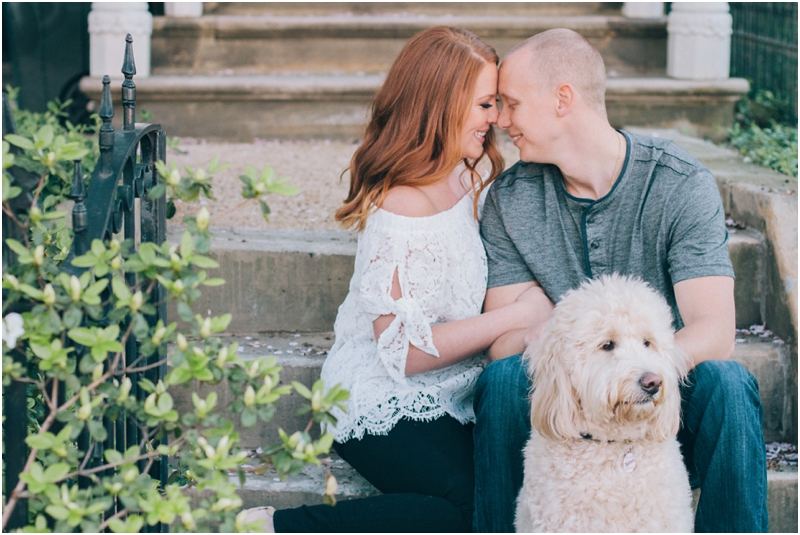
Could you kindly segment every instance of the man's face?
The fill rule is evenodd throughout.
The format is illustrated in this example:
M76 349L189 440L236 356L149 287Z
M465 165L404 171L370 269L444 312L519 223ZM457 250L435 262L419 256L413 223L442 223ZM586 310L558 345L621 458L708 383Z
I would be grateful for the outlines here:
M503 61L499 73L498 92L503 106L496 124L500 127L508 131L520 153L520 159L527 162L551 163L547 157L550 144L555 136L557 100L554 94L541 88L536 82L535 76L531 71L530 54L522 50Z

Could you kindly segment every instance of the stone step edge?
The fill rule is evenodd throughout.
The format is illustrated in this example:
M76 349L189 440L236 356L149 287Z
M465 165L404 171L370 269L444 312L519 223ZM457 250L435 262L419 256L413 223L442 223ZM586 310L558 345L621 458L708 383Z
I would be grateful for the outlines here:
M454 2L284 2L225 2L205 9L206 15L243 15L265 13L294 15L313 14L325 15L340 14L388 14L401 13L410 14L421 13L430 15L451 13L454 7ZM481 3L466 3L460 2L455 4L462 14L465 10L477 9L482 15L521 9L513 14L549 13L566 15L571 14L620 14L620 8L613 3L601 2L549 2L533 3L511 2L492 2L490 8Z
M263 475L248 473L244 485L240 485L238 477L234 474L230 475L229 481L237 486L237 492L242 500L244 508L272 505L278 509L292 508L304 505L321 505L325 484L325 476L327 469L323 466L311 466L304 468L303 473L290 477L283 481L270 469ZM797 528L798 474L796 466L767 470L768 508L771 532L796 532ZM336 497L339 501L380 495L381 493L344 461L333 454L331 458L331 473L337 478L338 488ZM695 507L700 494L700 490L693 490L693 502Z
M278 477L276 472L271 468L261 475L251 472L246 472L246 480L244 486L239 486L239 480L237 474L230 474L229 481L236 484L239 489L264 493L311 492L318 491L321 503L325 485L325 476L327 472L326 463L324 459L321 466L309 465L299 474L293 475L282 481ZM380 492L347 463L333 453L330 457L331 463L331 473L336 476L339 484L337 498L346 499L380 494ZM787 479L797 484L797 467L787 467L783 470L768 469L767 473L769 482L781 479Z
M295 253L312 255L317 254L356 255L358 234L351 231L250 229L246 228L233 229L221 227L211 227L211 251L215 253L226 251L250 251ZM729 237L730 246L749 246L763 243L763 235L754 229L747 228L731 233ZM178 245L183 232L182 226L170 225L167 229L167 241Z
M236 342L239 346L239 356L244 360L274 356L278 358L277 365L306 367L313 366L321 366L327 353L335 342L335 333L331 331L309 332L263 331L249 334L220 334L220 338L225 346ZM733 360L757 354L767 354L780 353L783 344L775 341L772 335L762 337L748 334L737 333ZM168 344L171 349L174 344Z
M287 15L254 14L250 15L205 15L199 18L153 17L153 37L172 38L197 37L223 39L262 39L323 37L372 38L407 38L428 27L439 25L466 27L483 37L527 38L536 33L558 27L568 27L588 38L602 38L611 33L616 37L666 38L667 17L648 19L631 19L621 16L597 15L434 15L412 14L375 14Z
M305 99L310 100L343 99L358 100L371 98L382 82L385 74L285 74L235 75L155 75L135 80L138 96L143 103L148 99L169 100L219 100L223 98L234 101L245 100L263 101ZM611 100L623 97L692 97L712 95L719 98L737 98L749 92L749 82L739 78L706 81L680 80L664 77L610 77L607 81L606 97ZM99 99L102 91L102 79L85 77L80 82L80 89L93 99Z

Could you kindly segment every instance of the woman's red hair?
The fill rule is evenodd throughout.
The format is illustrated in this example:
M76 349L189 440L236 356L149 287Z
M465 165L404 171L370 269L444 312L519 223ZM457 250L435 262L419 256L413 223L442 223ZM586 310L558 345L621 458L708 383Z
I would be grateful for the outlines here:
M401 185L418 186L432 184L445 177L461 162L461 131L468 116L478 77L487 64L497 65L499 60L495 50L470 31L439 25L421 32L408 41L390 69L384 82L373 99L371 119L366 129L363 141L350 162L350 189L344 205L336 212L335 219L345 227L363 231L370 212L381 205L390 188ZM470 173L475 196L476 215L478 194L503 171L504 161L497 147L494 131L490 128L486 135L483 154L474 161L462 159ZM489 179L482 183L475 167L484 156L488 156L492 167Z

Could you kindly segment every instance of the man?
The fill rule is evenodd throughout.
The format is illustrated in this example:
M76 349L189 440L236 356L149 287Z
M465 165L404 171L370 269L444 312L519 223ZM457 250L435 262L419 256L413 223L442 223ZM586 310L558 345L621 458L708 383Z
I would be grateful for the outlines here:
M584 38L569 29L555 29L537 35L510 51L499 71L499 95L503 106L497 124L510 132L522 160L499 177L488 193L481 224L489 265L489 285L484 308L489 311L513 301L532 286L539 286L554 303L585 279L614 272L641 277L663 295L673 310L677 344L695 361L687 385L682 388L682 428L678 436L693 485L702 489L696 517L696 531L767 531L765 449L761 427L761 408L756 380L741 365L727 360L733 352L735 331L732 266L729 259L723 209L713 176L698 160L670 142L617 131L608 122L604 103L605 71L601 55ZM480 379L475 391L476 531L513 531L516 496L523 479L522 450L530 431L528 392L530 384L519 355L541 330L542 324L502 336L490 349L492 359Z

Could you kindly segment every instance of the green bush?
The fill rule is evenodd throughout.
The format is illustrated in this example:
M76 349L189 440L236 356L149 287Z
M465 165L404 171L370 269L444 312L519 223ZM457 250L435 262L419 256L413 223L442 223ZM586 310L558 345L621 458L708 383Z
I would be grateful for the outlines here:
M63 212L54 211L71 189L71 160L82 159L88 172L99 156L94 128L84 129L59 121L63 106L52 104L46 114L14 113L20 133L3 139L3 210L21 230L21 240L5 240L19 259L3 273L3 385L26 383L29 401L29 432L25 440L31 451L15 488L3 487L3 528L21 499L29 501L29 524L23 531L141 531L145 525L166 524L171 531L247 531L235 485L229 481L229 471L244 479L243 463L254 463L242 449L230 418L235 416L245 428L270 420L281 397L293 390L310 402L303 410L311 417L306 429L290 434L281 430L278 442L255 460L258 472L271 464L283 478L328 453L334 437L328 433L313 441L309 433L313 423L335 422L329 411L347 400L348 393L335 386L326 393L320 380L310 389L301 384L280 385L280 368L273 356L246 362L237 355L237 344L225 344L218 335L226 329L232 316L204 317L191 311L203 287L224 284L224 280L208 275L218 265L210 256L209 212L202 208L196 217L185 217L186 228L179 245L144 243L135 250L132 239L93 242L89 251L71 262L85 271L71 276L63 269L73 238ZM173 166L158 165L158 183L149 194L189 202L202 196L212 198L212 174L221 168L214 158L207 169L189 169L183 175ZM124 415L133 418L143 440L125 451L107 450L99 467L88 463L96 445L108 438L104 422ZM269 194L293 195L297 189L276 178L269 167L261 172L248 168L243 197L260 201L265 218L269 212L264 197ZM171 389L226 382L233 398L229 406L219 407L214 391L204 399L193 393L193 410L180 414L174 407ZM150 325L146 318L156 312L153 289L157 283L163 286L168 299L176 299L178 312L189 328L179 333L176 323ZM32 204L22 215L14 213L9 203L23 192L7 169L21 166L39 176ZM139 380L142 400L132 396L132 374L168 361L171 370L162 381ZM160 456L173 456L180 463L164 487L148 471ZM132 335L140 342L140 354L157 362L124 362L123 348ZM334 503L336 481L329 472L325 491L327 503ZM137 274L138 284L128 285L125 274ZM79 488L78 478L91 480L90 488ZM189 491L200 496L193 506ZM81 446L80 436L88 437L88 445ZM168 356L166 343L176 347ZM66 388L63 404L58 390ZM12 155L11 144L22 150Z
M761 91L752 98L741 101L737 107L736 122L729 131L730 139L729 144L744 156L746 160L796 178L798 177L798 160L797 127L785 123L787 117L785 104L776 100L770 91Z

